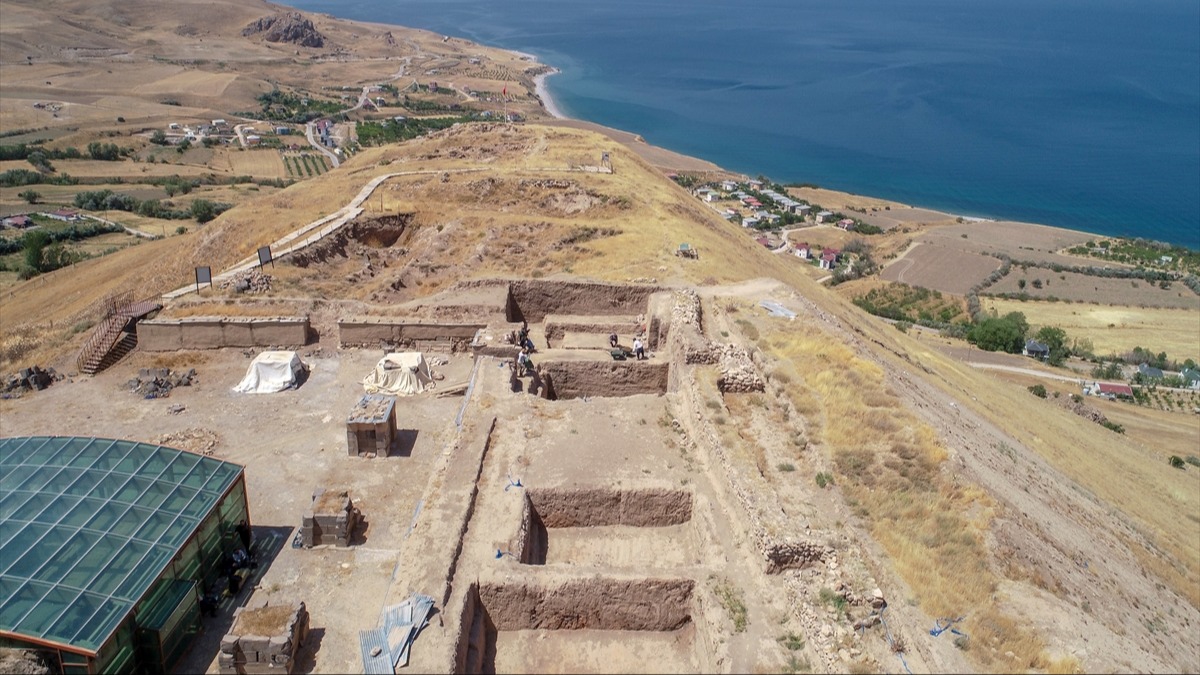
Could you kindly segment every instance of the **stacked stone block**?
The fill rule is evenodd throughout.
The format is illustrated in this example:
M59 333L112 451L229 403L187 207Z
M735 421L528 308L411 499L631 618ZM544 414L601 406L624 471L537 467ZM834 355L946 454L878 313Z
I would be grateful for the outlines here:
M306 638L309 628L309 616L304 602L297 602L288 613L286 607L265 605L257 608L240 608L235 611L234 621L229 633L222 638L218 660L219 672L224 675L292 674L298 649ZM255 634L263 631L270 635Z
M314 497L313 508L303 516L302 530L302 541L305 547L321 545L349 546L350 538L361 517L360 512L354 507L348 492L343 491L330 494L321 489Z

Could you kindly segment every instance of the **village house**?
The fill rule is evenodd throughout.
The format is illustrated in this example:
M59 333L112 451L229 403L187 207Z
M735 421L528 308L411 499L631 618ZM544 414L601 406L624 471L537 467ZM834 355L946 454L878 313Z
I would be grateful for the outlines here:
M1112 400L1119 399L1134 399L1133 391L1131 386L1127 384L1109 383L1094 382L1084 388L1084 393L1088 395L1098 396Z
M736 182L728 180L721 182L721 187L723 191L727 192L732 192L736 190L738 186Z
M211 125L215 127L222 127L227 126L227 121L224 119L211 119Z
M1180 378L1182 379L1184 387L1190 389L1200 389L1200 370L1193 368L1184 368L1180 373Z
M806 217L808 216L811 211L811 207L809 205L796 203L791 209L792 213Z
M1138 374L1147 379L1161 379L1165 376L1163 370L1150 366L1146 362L1138 365Z
M822 211L816 214L816 219L818 223L824 223L832 221L834 213L827 211Z
M811 247L807 242L803 242L794 246L794 254L801 259L807 260L811 258Z
M831 270L836 267L839 257L840 252L835 249L825 249L821 255L819 263L820 268Z
M752 190L759 191L763 188L763 182L756 180L749 180L747 184Z
M759 224L760 221L756 218L752 217L744 217L742 220L742 226L745 228L749 228L754 227Z
M1033 339L1028 339L1023 347L1022 354L1025 356L1044 360L1048 358L1050 353L1049 347Z
M257 146L261 144L261 137L257 135L251 134L246 136L246 142L248 146Z
M854 230L855 221L851 219L847 218L838 221L837 226L841 229L848 231Z
M5 218L1 221L4 227L19 229L25 229L33 226L34 222L26 215L14 215Z
M65 222L73 222L81 220L80 214L76 211L69 209L57 209L57 210L42 214L53 219Z

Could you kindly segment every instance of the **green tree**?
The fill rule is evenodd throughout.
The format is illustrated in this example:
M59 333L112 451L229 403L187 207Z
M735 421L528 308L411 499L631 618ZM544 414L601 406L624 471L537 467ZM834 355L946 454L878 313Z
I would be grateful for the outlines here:
M152 134L150 138L150 142L157 145L165 145L167 141L165 133L160 129L156 129Z
M18 197L30 204L36 204L40 200L42 195L36 191L32 190L26 190L18 194Z
M24 258L26 267L35 272L43 272L45 265L45 250L51 239L49 234L43 230L35 230L27 233L24 237Z
M1048 364L1060 367L1070 354L1070 350L1067 346L1067 335L1064 329L1051 326L1043 326L1033 338L1045 345L1049 348Z
M1019 353L1024 343L1025 333L1020 322L1013 319L1011 315L1004 317L989 317L974 325L967 333L967 340L971 343L986 351L1004 351L1010 353Z

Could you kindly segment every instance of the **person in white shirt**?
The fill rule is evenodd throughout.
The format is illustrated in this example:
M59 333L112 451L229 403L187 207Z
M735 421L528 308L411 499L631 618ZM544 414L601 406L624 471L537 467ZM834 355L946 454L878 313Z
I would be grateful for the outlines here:
M646 358L644 352L644 347L640 337L635 337L633 344L633 349L637 360L642 360Z

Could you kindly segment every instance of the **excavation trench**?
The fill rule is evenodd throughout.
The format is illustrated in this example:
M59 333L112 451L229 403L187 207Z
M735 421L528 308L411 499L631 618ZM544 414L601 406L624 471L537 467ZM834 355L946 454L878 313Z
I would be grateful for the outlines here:
M524 564L539 565L546 564L550 551L552 530L574 530L580 528L661 528L685 525L691 521L693 508L692 493L683 490L661 489L622 490L602 489L550 489L528 489L523 509L521 525L511 554ZM688 533L670 532L660 538L663 544L678 547L685 543L679 535ZM626 539L644 538L630 532Z
M468 589L457 647L455 672L474 673L497 673L497 662L515 661L520 655L506 654L502 633L531 630L566 631L670 632L687 627L692 623L692 596L695 583L689 579L623 579L600 578L566 580L556 583L475 583ZM625 632L624 637L607 635L602 639L623 641L637 639ZM577 672L583 668L581 663L577 667L564 672Z
M325 263L331 259L341 259L363 255L369 250L391 249L402 243L413 217L411 213L384 216L368 220L357 220L347 225L328 237L291 255L287 261L298 267L305 268L315 264Z
M652 363L644 361L546 361L537 364L541 395L551 400L562 400L589 397L621 397L645 394L662 394L667 392L670 368L668 363Z

